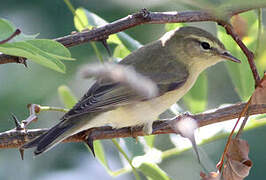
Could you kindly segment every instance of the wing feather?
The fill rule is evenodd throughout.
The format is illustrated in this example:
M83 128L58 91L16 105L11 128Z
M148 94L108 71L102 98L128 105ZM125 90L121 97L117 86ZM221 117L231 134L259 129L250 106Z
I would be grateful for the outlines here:
M122 60L120 64L129 65L135 68L137 72L146 77L150 78L157 86L159 90L159 96L165 93L176 89L183 85L186 81L189 73L186 67L183 63L176 60L176 58L166 53L160 53L160 55L151 52L158 51L164 51L163 47L159 42L155 42L153 45L147 46L145 50L142 48L134 52ZM77 116L88 113L93 112L107 111L123 105L147 100L146 98L141 96L136 92L130 88L124 85L117 83L112 82L105 79L102 79L95 82L88 91L74 107L67 113L61 119L66 119L70 117ZM157 48L156 50L153 48Z

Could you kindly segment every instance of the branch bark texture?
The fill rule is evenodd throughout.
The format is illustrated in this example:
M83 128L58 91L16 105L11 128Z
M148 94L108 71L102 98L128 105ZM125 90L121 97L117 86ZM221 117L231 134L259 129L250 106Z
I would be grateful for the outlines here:
M110 127L98 127L100 128L95 128L84 131L70 137L63 141L66 142L82 142L86 140L88 134L94 140L106 139L117 138L131 137L144 136L141 126L133 129L129 128L113 129ZM198 124L198 127L206 126L207 125L237 118L245 105L245 103L241 103L222 108L217 109L209 112L198 114L190 116L195 119ZM5 132L0 133L0 148L18 148L25 143L35 138L48 130L49 129L30 129L26 131L22 130L13 129ZM182 116L181 115L172 120L166 121L158 121L154 122L153 127L153 134L160 134L179 133L174 129L172 128L174 124L178 122ZM251 105L249 111L250 115L261 114L266 113L266 104L260 104L258 105Z

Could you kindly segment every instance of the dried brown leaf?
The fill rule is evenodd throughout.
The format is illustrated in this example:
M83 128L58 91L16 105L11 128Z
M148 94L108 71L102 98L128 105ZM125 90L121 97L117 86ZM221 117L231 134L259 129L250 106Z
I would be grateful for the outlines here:
M210 172L207 176L205 173L201 172L200 175L202 179L203 180L220 180L220 174L216 172Z
M247 141L240 139L234 139L236 138L232 139L229 145L229 148L226 154L226 158L227 158L226 162L224 166L223 174L223 178L227 180L242 180L246 177L247 177L252 166L252 162L249 158L248 156L249 150L249 146L247 142Z
M232 26L233 26L235 31L241 39L247 35L248 30L247 25L248 25L246 20L242 17L240 15L237 15L233 16L231 20Z
M264 73L264 76L261 81L259 86L257 86L252 96L251 100L251 104L266 104L266 73Z

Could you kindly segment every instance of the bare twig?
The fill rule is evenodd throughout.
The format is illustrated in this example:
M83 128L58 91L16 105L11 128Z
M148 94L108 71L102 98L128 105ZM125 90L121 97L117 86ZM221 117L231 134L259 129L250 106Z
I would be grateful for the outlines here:
M10 35L11 36L1 41L0 40L0 44L3 44L14 38L16 36L20 34L22 32L18 29L16 29L15 32L14 32Z
M246 56L248 60L250 67L252 71L255 82L255 86L257 87L259 85L260 81L259 73L258 73L254 60L254 56L253 52L251 52L239 37L236 33L233 28L229 23L221 22L219 23L226 29L227 33L231 35L232 37L239 46L243 52Z
M27 67L26 59L27 58L14 56L3 54L0 53L0 64L14 63L23 64L24 64L25 67Z
M129 128L113 129L110 127L102 127L98 128L94 128L80 133L70 137L63 142L83 142L86 140L86 136L90 133L90 137L94 140L103 139L108 139L115 138L144 136L144 133L142 131L142 127L131 129ZM245 105L245 103L240 104L236 104L228 107L218 109L213 112L209 112L195 115L191 116L197 121L199 127L206 126L206 125L224 121L233 119L238 117ZM0 134L0 148L17 148L36 137L47 131L47 129L30 129L25 132L25 130L18 130L15 129L1 133ZM176 119L169 121L158 121L154 123L153 128L153 134L163 134L176 133L176 131L172 129L172 124L177 122L180 117L179 115ZM249 111L250 115L266 113L266 104L262 104L258 105L251 105Z
M250 99L245 105L242 110L239 114L238 118L229 136L227 142L225 146L225 148L220 161L217 166L217 167L219 170L219 172L221 172L223 165L226 153L227 153L229 149L229 145L231 141L235 130L237 126L240 121L241 117L245 116L247 111L249 108L250 103L251 101L251 97ZM243 127L241 128L244 128L244 124Z

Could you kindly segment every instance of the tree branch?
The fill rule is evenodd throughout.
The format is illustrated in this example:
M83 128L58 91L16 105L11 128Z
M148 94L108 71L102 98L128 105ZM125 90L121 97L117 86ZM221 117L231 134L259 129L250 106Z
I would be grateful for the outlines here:
M87 134L94 140L105 139L117 138L130 137L144 136L144 133L142 131L142 127L138 127L133 129L129 128L113 129L110 127L98 127L100 128L95 128L84 131L70 137L63 141L66 142L81 142L85 141ZM199 127L205 126L211 124L212 124L237 118L245 105L245 103L240 103L242 104L237 104L222 108L217 109L212 112L207 112L200 114L190 116L197 121ZM0 133L0 148L17 148L38 136L47 131L47 129L30 129L25 132L25 130L19 130L13 129L5 132ZM171 127L183 116L181 115L172 120L166 121L158 121L154 122L153 127L153 134L161 134L178 133ZM266 104L260 104L258 105L251 105L249 110L250 115L261 114L266 113Z
M24 64L25 67L27 67L26 58L14 56L4 54L0 53L0 64L14 63L23 64Z
M54 39L62 44L67 47L71 47L91 41L101 41L107 39L109 35L114 34L133 27L137 26L141 24L158 24L173 23L188 22L211 21L216 22L224 27L240 47L246 56L249 62L254 78L256 86L258 85L260 78L255 65L253 56L254 57L252 52L248 50L248 49L234 31L231 25L227 21L233 16L237 14L245 12L250 10L255 9L266 7L266 2L262 2L260 3L248 4L248 6L236 7L229 9L222 10L218 8L216 13L215 10L197 11L171 12L151 12L144 9L137 13L128 16L113 22L91 30L72 34L70 35ZM18 57L0 54L0 64L13 63L22 63L18 59ZM25 57L24 60L25 63Z

